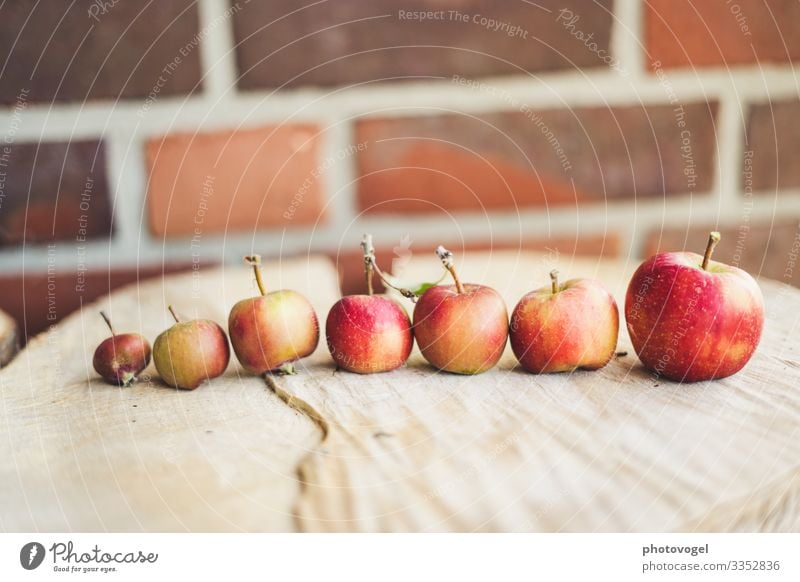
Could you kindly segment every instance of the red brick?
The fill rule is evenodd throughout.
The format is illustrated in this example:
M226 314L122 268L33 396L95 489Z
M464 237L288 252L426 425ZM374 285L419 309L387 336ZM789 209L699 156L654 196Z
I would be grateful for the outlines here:
M768 222L754 223L745 220L739 225L728 225L716 229L713 225L701 226L691 225L687 228L668 228L651 232L647 238L644 256L651 256L658 252L687 250L702 254L706 246L709 232L718 229L723 237L714 251L714 259L722 262L740 267L755 276L765 277L800 287L800 216L793 220L783 219L774 225Z
M324 202L321 178L329 164L324 160L318 160L319 140L317 127L309 125L282 125L274 127L207 133L169 135L148 141L146 149L149 170L148 205L151 229L156 234L170 237L200 235L204 233L249 232L262 228L299 226L313 223L321 216Z
M645 12L645 34L648 64L655 70L654 62L660 61L662 67L687 67L726 66L774 62L787 63L800 58L800 3L794 0L647 0Z
M40 333L85 305L124 285L167 274L190 270L192 265L166 264L149 267L110 270L102 267L92 267L80 274L58 271L49 278L46 273L26 274L0 274L0 307L15 319L25 342L36 334ZM49 319L51 305L55 308Z
M199 84L201 77L200 57L196 42L198 33L198 10L194 0L175 0L168 2L84 1L77 2L36 2L24 1L4 2L0 8L0 53L3 63L0 73L0 102L14 102L21 89L27 90L26 100L35 101L107 99L146 97L158 83L159 96L189 93Z
M751 108L747 126L746 149L752 152L752 158L748 161L750 168L743 166L743 170L752 169L752 177L744 176L744 188L750 187L754 190L766 190L778 188L800 187L800 166L797 155L800 148L800 101L785 101L756 105Z
M105 149L101 141L77 141L69 143L20 143L0 147L0 246L61 241L81 242L90 239L110 236L112 224L110 194L106 172Z
M361 0L338 0L301 6L294 0L245 3L233 16L241 89L306 85L333 85L424 77L481 76L581 68L608 67L601 57L608 59L612 18L612 0L538 0L534 2L497 2L492 0L383 0L368 2ZM563 8L579 18L569 30L555 19ZM406 19L406 13L441 10L441 19ZM479 22L482 17L498 21L498 30L491 30ZM452 17L450 10L467 16L467 23ZM593 37L589 40L576 38L576 31ZM596 44L594 53L586 44Z
M359 156L359 207L365 212L379 214L406 213L447 213L453 211L472 211L596 203L619 199L656 198L670 194L708 191L712 186L716 148L714 126L717 104L696 103L683 105L683 129L672 106L569 109L487 114L479 118L463 115L362 119L357 123L356 140L364 146ZM688 162L682 156L682 134L689 136L691 158ZM691 181L684 173L691 161L696 176Z
M620 256L621 242L618 235L612 233L608 235L540 238L509 242L505 241L492 243L485 241L474 241L467 244L443 241L444 245L458 256L468 252L487 251L538 251L558 254L562 256L601 256L605 258L615 258ZM343 295L366 293L362 254L358 250L330 253L331 260L335 262L338 270ZM432 252L436 244L423 245L409 241L405 242L401 241L395 247L377 247L376 254L379 266L388 272L392 272L394 260L407 259L414 255L418 256L423 253L430 253L431 261L435 260ZM376 291L381 292L385 289L376 276L374 280Z

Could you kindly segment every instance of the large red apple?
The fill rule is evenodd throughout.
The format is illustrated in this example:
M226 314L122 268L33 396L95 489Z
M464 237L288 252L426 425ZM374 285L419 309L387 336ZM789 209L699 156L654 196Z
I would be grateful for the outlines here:
M673 380L691 382L727 377L739 371L750 359L759 343L764 321L764 307L762 294L755 280L742 269L709 260L720 234L712 232L705 256L687 252L661 253L647 260L637 269L628 287L625 308L627 326L635 350L644 365L657 374Z
M234 305L229 315L229 334L237 359L248 372L258 375L277 370L287 373L294 372L292 362L309 355L315 351L319 338L319 325L315 311L307 299L300 293L290 290L282 290L266 293L260 271L260 255L245 256L245 261L253 267L261 296L241 300Z
M536 373L566 372L581 369L593 370L601 368L609 362L616 349L619 326L619 313L615 300L600 282L592 279L573 279L559 285L556 271L551 271L551 284L524 295L512 312L510 330L510 342L515 355L524 369Z
M455 285L435 286L427 289L418 300L414 312L414 334L423 356L434 366L445 371L462 374L478 374L491 369L501 358L508 336L508 318L506 306L501 296L493 289L487 286L461 283L452 264L452 253L439 246L437 253L453 277Z

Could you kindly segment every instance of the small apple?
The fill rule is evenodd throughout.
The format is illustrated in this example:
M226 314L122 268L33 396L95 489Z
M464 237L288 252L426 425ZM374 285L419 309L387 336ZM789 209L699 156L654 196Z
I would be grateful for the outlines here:
M444 371L461 374L478 374L491 369L501 358L508 336L508 315L503 299L494 289L483 285L469 284L464 285L460 282L453 264L452 253L440 245L435 251L454 280L454 285L437 285L426 290L419 299L414 310L413 321L414 334L423 356L434 366Z
M261 295L239 301L233 307L229 315L229 332L234 351L240 363L250 373L260 375L269 371L294 372L292 362L312 354L317 346L319 338L319 325L315 311L307 299L300 293L290 290L282 290L266 293L260 269L261 259L259 255L245 256L245 262L253 267L257 284Z
M406 362L412 349L413 339L410 320L404 309L393 300L373 294L373 271L375 263L374 251L370 235L365 235L362 245L368 294L346 296L335 303L329 312L326 323L326 334L327 344L332 357L338 367L348 371L362 374L386 372L398 368Z
M136 379L138 374L146 368L149 363L151 354L151 347L146 338L137 333L116 334L110 320L102 310L100 313L111 332L112 336L104 340L98 345L93 358L93 367L106 382L116 385L126 387L132 384Z
M742 269L709 260L720 237L719 233L711 232L704 256L688 252L661 253L645 261L635 272L627 290L625 310L627 326L635 351L646 368L669 379L685 382L694 382L727 377L737 372L749 361L759 342L764 322L764 306L762 294L755 280Z
M223 329L213 321L201 319L181 321L171 306L168 307L176 323L157 337L153 347L153 357L156 368L164 382L173 387L190 390L197 388L203 381L217 377L224 373L229 363L230 351L227 338Z
M619 327L619 312L615 300L600 282L592 279L573 279L559 285L557 271L550 272L551 284L524 295L511 314L510 342L515 355L525 370L535 373L569 372L578 369L594 370L604 367L611 359L616 349Z

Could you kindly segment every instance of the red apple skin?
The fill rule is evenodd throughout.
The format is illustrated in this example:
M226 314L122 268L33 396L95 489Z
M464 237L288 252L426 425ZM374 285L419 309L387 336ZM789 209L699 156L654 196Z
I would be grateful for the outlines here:
M227 368L230 357L230 350L227 337L223 329L211 320L191 320L175 324L156 338L153 348L153 357L156 368L163 381L173 387L189 390L195 389L204 381L222 375Z
M501 358L508 336L508 319L507 310L502 298L494 289L482 285L466 284L463 293L459 293L454 285L431 287L422 294L415 307L413 325L414 335L423 355L430 364L444 371L461 374L479 374L492 368Z
M340 299L331 309L326 320L326 334L327 344L332 357L338 367L351 372L362 374L386 372L400 367L408 360L413 344L413 337L410 320L403 308L389 298L374 295L351 295Z
M737 372L748 362L758 345L764 324L764 306L762 294L755 280L743 270L710 260L707 271L701 268L703 257L694 253L674 252L656 255L643 263L636 271L628 287L625 307L627 327L635 350L645 367L657 374L676 381L695 382L727 377Z
M319 323L314 309L303 295L291 290L279 290L264 295L243 300L234 305L229 315L229 332L234 351L242 366L250 373L260 375L277 369L286 364L307 356L314 352L319 340Z
M151 353L151 347L146 338L139 334L133 333L126 333L109 337L99 344L94 354L93 361L93 367L102 378L109 383L120 386L128 386L133 383L140 372L146 368L150 361Z
M524 369L533 373L571 372L577 369L595 370L604 367L615 354L619 330L619 311L615 300L599 281L587 279L572 279L560 285L558 293L553 293L551 284L524 295L511 314L510 342L515 355Z

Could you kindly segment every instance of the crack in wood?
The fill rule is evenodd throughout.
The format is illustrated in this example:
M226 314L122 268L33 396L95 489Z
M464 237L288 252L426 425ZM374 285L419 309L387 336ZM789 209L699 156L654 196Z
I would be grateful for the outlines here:
M300 461L295 468L295 472L299 485L299 492L293 505L292 514L297 531L301 532L306 531L302 518L300 508L304 496L308 494L309 487L306 466L309 461L325 443L330 433L330 425L316 409L303 399L299 398L280 387L271 374L267 373L263 377L268 387L285 405L307 417L319 430L321 434L321 438L316 448L309 451Z

